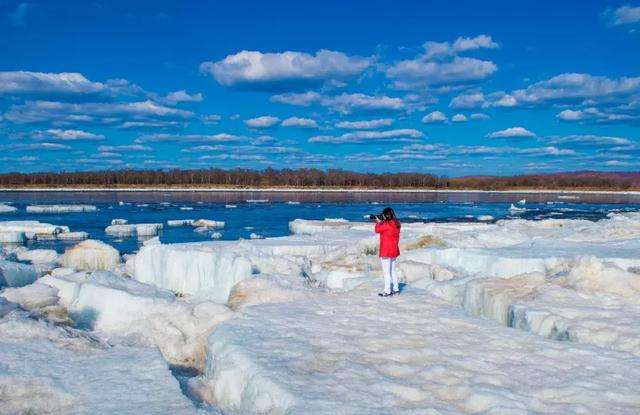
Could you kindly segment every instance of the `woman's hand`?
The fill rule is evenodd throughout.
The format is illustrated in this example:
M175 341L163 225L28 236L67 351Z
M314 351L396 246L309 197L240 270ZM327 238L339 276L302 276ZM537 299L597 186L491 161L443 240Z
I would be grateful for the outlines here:
M382 222L379 218L375 217L375 219L374 219L376 223L381 223Z

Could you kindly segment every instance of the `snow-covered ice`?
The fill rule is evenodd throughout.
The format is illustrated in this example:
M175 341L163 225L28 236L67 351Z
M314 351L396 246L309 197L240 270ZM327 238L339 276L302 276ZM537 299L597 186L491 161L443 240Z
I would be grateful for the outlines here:
M85 240L66 250L59 260L62 266L72 268L79 270L107 270L115 268L120 262L120 254L115 248L101 241L95 240Z
M170 227L193 226L195 220L193 219L180 219L178 220L168 220L166 224Z
M29 318L23 312L13 311L0 318L0 409L0 413L11 414L115 414L195 414L196 410L191 402L181 393L178 382L171 374L165 361L156 349L135 347L110 346L80 331L52 325Z
M566 342L556 342L465 315L463 310L443 300L418 292L405 293L402 297L380 301L369 289L352 292L348 299L327 294L320 294L291 303L262 305L245 309L242 318L226 321L210 336L206 370L202 377L192 383L192 388L207 400L214 401L230 413L313 414L358 413L377 414L400 413L486 413L496 414L559 413L593 413L622 414L636 412L640 405L637 389L640 381L640 359L624 354Z
M5 260L0 260L0 288L8 286L9 287L21 287L33 283L40 276L41 272L39 268L33 265L24 264Z
M60 233L64 233L69 232L69 228L66 226L62 226L38 222L40 221L32 221L0 221L0 233L5 232L23 232L27 239L35 239L39 236L54 236Z
M204 300L180 300L173 293L130 279L121 277L107 271L100 271L92 273L76 273L59 276L46 276L40 279L36 285L44 285L56 288L60 301L69 311L71 318L80 326L94 331L112 343L157 346L167 361L175 365L201 369L204 363L206 339L216 325L230 317L232 312L225 306Z
M70 232L60 233L55 236L59 240L67 241L84 240L89 238L89 234L87 232L81 231L78 231L74 232Z
M26 207L26 212L31 213L70 213L89 212L93 212L97 211L97 207L93 205L31 205Z
M58 254L55 250L43 249L36 249L32 250L28 250L22 251L17 253L17 260L22 261L29 262L35 264L40 264L55 263L58 258Z
M0 231L0 243L6 243L21 244L26 241L26 236L24 232L14 231Z

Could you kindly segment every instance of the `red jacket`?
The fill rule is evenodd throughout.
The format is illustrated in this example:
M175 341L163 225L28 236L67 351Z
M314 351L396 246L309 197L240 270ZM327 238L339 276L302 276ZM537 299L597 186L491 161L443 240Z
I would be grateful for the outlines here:
M380 242L379 257L394 258L400 256L399 246L400 230L401 224L396 220L386 220L375 225L375 232L380 234Z

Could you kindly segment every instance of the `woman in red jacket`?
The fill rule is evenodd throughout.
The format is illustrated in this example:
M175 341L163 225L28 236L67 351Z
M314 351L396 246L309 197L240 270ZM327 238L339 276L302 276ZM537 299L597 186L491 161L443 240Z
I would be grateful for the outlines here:
M400 253L399 250L399 241L401 224L396 218L394 211L389 206L382 211L382 219L376 218L375 232L380 234L380 244L379 255L381 259L382 267L384 278L384 291L378 294L383 297L394 295L400 293L397 275L395 272L395 262Z

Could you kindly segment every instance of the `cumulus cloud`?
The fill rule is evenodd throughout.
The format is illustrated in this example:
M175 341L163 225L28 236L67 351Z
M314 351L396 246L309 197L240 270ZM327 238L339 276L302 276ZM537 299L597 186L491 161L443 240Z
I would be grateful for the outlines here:
M516 99L512 96L503 92L496 92L486 96L481 92L467 92L458 95L452 99L449 105L452 108L464 109L477 108L500 107L512 107L518 105Z
M454 122L460 123L465 122L467 121L467 117L463 114L454 114L456 115L452 116L451 121Z
M611 112L611 110L603 110L593 107L575 110L568 109L562 111L555 116L562 121L570 122L583 121L590 121L598 123L606 123L625 122L640 119L640 116L631 114Z
M135 140L136 143L165 142L217 142L222 143L242 141L243 137L225 133L221 133L213 135L191 134L182 135L178 134L154 134L142 135Z
M522 127L513 127L494 132L487 135L488 138L532 138L536 136L534 133Z
M201 93L191 94L188 93L184 90L177 91L171 92L158 100L164 103L171 105L175 105L179 103L188 102L203 102L203 97Z
M70 150L73 148L68 145L59 143L43 142L36 143L32 143L24 144L26 143L11 144L3 146L0 146L0 150L14 150L23 151L36 150L51 151L66 150Z
M310 128L318 128L318 123L314 120L309 118L291 117L282 121L281 125L284 127L289 127Z
M342 121L335 124L337 128L347 129L362 130L369 130L376 129L384 127L389 126L393 123L392 119L385 118L383 119L378 119L358 121Z
M612 79L602 76L595 76L583 73L564 73L543 81L535 83L525 89L513 91L512 95L519 104L538 105L548 103L569 103L589 100L602 102L628 96L640 92L640 77L623 77Z
M347 133L339 136L316 136L309 139L309 143L331 143L335 144L352 143L363 143L378 140L403 140L420 138L424 136L423 132L413 129L395 129L397 130L377 131L359 131Z
M58 129L48 129L44 131L37 131L32 134L32 138L40 140L49 140L72 141L100 141L105 139L105 135L91 133L82 130L66 129L68 130Z
M470 115L470 119L473 120L486 120L491 118L486 114L482 113L481 113L474 113Z
M254 118L245 120L244 122L248 127L256 129L261 129L270 128L278 124L280 120L276 117L272 116L261 116Z
M12 122L17 123L54 122L61 123L91 123L114 124L129 120L153 120L158 118L183 119L194 117L192 112L169 107L147 100L147 101L119 103L72 103L49 101L29 101L20 105L14 105L4 114L4 118Z
M313 104L317 104L326 107L332 111L347 114L354 112L379 111L395 111L402 110L407 108L407 104L402 98L390 97L382 95L373 96L360 93L346 93L331 96L323 95L313 92L307 92L303 93L290 93L271 96L271 101L290 105L307 106Z
M446 115L440 111L434 111L422 117L422 122L425 123L437 123L446 122L448 119Z
M488 35L481 35L473 38L459 38L452 43L446 42L425 42L424 47L424 52L413 59L400 61L385 69L385 75L393 81L393 86L398 89L419 89L434 86L452 85L480 81L492 75L497 69L497 65L490 61L475 58L459 56L460 53L483 48L493 49L499 47Z
M222 60L215 62L204 62L199 66L202 72L212 75L218 83L224 86L253 89L282 89L297 88L314 84L319 84L325 81L351 78L360 74L374 62L373 58L356 56L349 56L341 52L326 50L319 50L314 55L302 52L289 51L278 53L264 53L257 51L243 51L226 57Z

